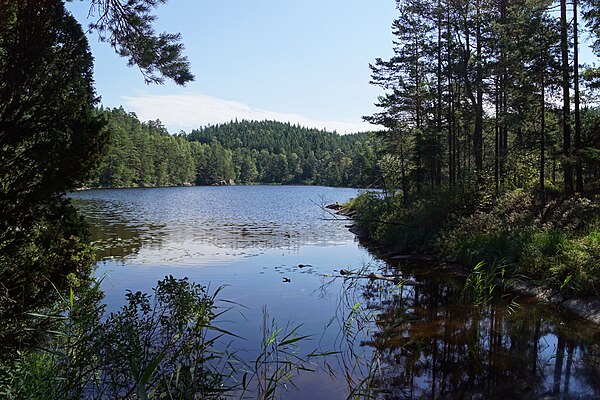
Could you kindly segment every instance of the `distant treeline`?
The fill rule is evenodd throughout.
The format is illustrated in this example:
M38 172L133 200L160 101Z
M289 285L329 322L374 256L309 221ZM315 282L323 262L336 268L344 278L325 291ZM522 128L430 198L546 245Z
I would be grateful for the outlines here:
M223 182L254 183L305 184L336 186L371 187L381 181L374 145L367 133L345 135L273 121L242 121L206 127L172 136L159 121L140 122L135 114L126 112L122 107L100 111L106 114L110 139L107 153L91 186L132 187L185 185L208 185Z

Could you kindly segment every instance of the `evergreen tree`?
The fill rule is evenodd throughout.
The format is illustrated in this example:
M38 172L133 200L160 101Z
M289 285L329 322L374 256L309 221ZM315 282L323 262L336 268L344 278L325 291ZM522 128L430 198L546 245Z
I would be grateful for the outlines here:
M160 121L140 122L135 115L120 108L104 111L109 123L110 144L102 164L90 186L139 186L199 184L208 185L231 180L242 183L312 183L337 186L357 185L376 186L380 180L375 158L375 143L367 134L341 135L270 121L257 122L243 121L198 129L187 135L170 136ZM361 165L358 159L366 161L367 165Z
M372 66L372 83L381 87L385 91L376 104L381 111L364 119L386 127L386 131L378 132L387 155L381 165L392 170L383 171L384 181L401 186L406 200L420 197L425 186L428 191L446 181L448 187L476 187L484 191L493 186L495 193L513 187L529 185L535 180L541 190L540 200L545 201L545 181L547 177L562 179L568 196L573 193L573 178L575 174L578 190L582 190L586 167L583 155L586 140L581 127L578 64L571 75L570 42L578 45L578 31L569 29L566 2L560 1L560 17L552 11L553 3L549 0L537 0L513 2L480 0L473 2L458 0L417 2L410 0L398 0L398 18L392 23L394 56L388 60L377 59ZM562 132L558 132L554 123L558 110L548 97L556 93L556 88L562 88ZM588 25L595 26L597 9L593 4L587 4ZM573 119L570 103L571 88L576 93ZM575 147L571 143L571 120L575 121ZM556 175L556 167L560 162L563 172ZM594 75L594 71L587 71L586 78ZM575 47L574 56L577 65L577 51ZM448 138L441 140L444 130Z
M0 318L5 321L48 300L55 292L53 285L62 289L70 279L72 283L86 278L91 266L90 253L86 253L79 237L83 236L83 224L62 194L78 186L90 175L99 159L105 142L103 117L95 110L96 99L92 78L92 58L82 28L65 10L60 0L0 2L0 207L3 213L0 223L0 280L2 287L0 298ZM6 332L0 329L1 343L5 345Z

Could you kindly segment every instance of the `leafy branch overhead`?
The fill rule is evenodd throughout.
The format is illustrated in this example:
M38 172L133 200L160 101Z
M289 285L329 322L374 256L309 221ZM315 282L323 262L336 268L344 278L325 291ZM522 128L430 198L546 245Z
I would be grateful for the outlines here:
M137 65L142 73L147 84L153 83L162 84L165 77L171 79L178 85L183 85L194 80L194 76L190 71L190 64L187 57L183 55L184 46L181 42L181 34L161 33L157 35L152 24L158 18L151 11L159 5L164 3L168 0L90 0L91 5L89 16L98 19L89 25L90 30L98 32L100 40L109 43L120 56L127 58L129 66Z

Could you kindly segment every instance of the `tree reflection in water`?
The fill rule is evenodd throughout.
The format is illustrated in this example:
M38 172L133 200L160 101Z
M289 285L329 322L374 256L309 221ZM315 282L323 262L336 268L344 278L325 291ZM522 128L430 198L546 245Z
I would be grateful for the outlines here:
M312 244L323 245L330 242L343 242L347 233L337 224L324 224L323 220L329 215L314 205L313 213L304 220L285 221L269 220L254 220L251 216L227 215L197 215L190 211L190 215L183 213L169 218L154 210L147 211L148 203L136 204L130 197L134 197L136 190L123 189L124 198L103 198L102 192L98 191L99 198L87 198L91 193L77 193L84 198L75 198L73 202L90 224L90 237L96 249L97 258L100 262L112 259L143 261L149 263L182 263L193 264L210 263L205 253L230 251L254 256L266 249L283 249L297 251L303 246ZM120 192L117 190L107 190L106 195Z
M423 273L427 266L402 269L403 276L417 279L422 285L410 287L397 286L389 282L346 278L337 320L344 335L338 340L339 362L346 373L353 397L388 399L600 399L600 337L597 328L529 298L517 298L518 307L514 307L514 298L496 296L492 305L473 306L462 295L464 280L433 272ZM393 267L383 273L397 273Z
M327 388L340 397L406 398L457 399L600 398L600 337L597 330L552 308L522 297L517 300L521 305L510 313L510 299L497 298L493 305L476 308L460 298L464 280L425 272L432 269L422 266L418 268L400 268L404 277L419 280L424 285L413 287L396 287L390 282L345 278L336 314L322 340L323 350L329 352L333 341L339 353L326 359L327 371L336 377L319 376L321 386L311 383L297 398L315 398L305 393L312 388L316 395ZM328 320L335 301L328 291L338 290L341 278L324 288L323 302L314 301L311 294L316 274L345 266L339 259L353 259L361 253L340 254L349 247L326 247L333 243L346 243L350 240L338 222L326 224L309 200L318 188L231 187L226 189L228 202L224 202L223 188L184 188L87 192L78 194L78 206L94 226L93 238L100 249L99 258L123 258L128 267L115 271L120 283L134 283L136 288L154 284L153 277L164 272L170 274L178 267L193 266L179 271L200 282L214 275L243 287L239 294L260 297L259 301L279 306L280 313L303 314L310 303L313 327ZM291 283L272 291L274 282L280 283L283 270L294 275ZM381 273L397 273L395 265L385 267L378 263L372 270ZM326 252L299 252L309 244L322 245ZM325 264L305 274L299 263ZM216 268L197 268L218 263L214 253L220 253L224 262ZM122 277L125 270L135 272L129 280ZM256 256L251 262L241 263L242 257ZM307 291L294 293L301 283ZM271 264L271 274L260 274ZM252 335L251 325L247 324L247 335ZM139 265L148 265L155 268L143 269Z

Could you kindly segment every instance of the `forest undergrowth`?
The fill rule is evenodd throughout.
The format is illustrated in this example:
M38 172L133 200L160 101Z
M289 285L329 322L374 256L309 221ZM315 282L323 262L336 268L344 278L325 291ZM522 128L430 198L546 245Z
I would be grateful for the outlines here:
M462 263L472 267L481 262L489 266L502 262L511 276L524 276L539 283L560 289L565 294L575 296L599 295L600 291L600 200L598 195L565 198L557 196L551 199L542 208L534 190L517 189L497 196L471 191L441 191L432 193L420 200L407 205L401 196L384 196L366 191L348 205L357 214L356 227L370 238L394 252L407 253L430 254L442 260Z

